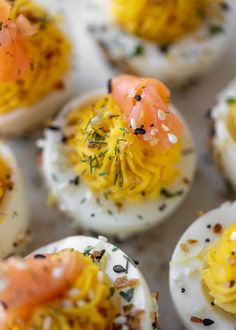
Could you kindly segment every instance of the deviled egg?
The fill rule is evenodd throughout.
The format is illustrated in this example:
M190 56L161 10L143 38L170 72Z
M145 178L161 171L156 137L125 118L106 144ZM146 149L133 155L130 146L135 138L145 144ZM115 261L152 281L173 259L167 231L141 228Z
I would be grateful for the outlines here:
M52 12L60 9L60 5L54 6L51 12L50 2L40 1L45 5L45 9L33 0L14 0L16 1L0 0L0 19L1 23L0 40L0 135L9 135L14 136L22 134L34 128L38 125L43 123L46 119L55 113L62 104L73 96L74 86L76 83L75 73L72 69L72 47L71 42L73 32L70 34L63 32L69 30L69 22L62 21L62 18Z
M0 142L0 259L14 253L18 250L22 248L27 241L28 236L29 216L28 202L27 199L23 179L19 167L12 153L7 146Z
M135 233L143 231L153 226L161 221L176 209L184 199L189 190L193 179L195 167L195 152L192 138L188 127L180 114L169 102L169 92L166 86L159 81L155 79L124 75L112 78L108 84L108 92L102 91L91 92L75 99L65 107L51 123L45 132L45 139L39 141L39 145L42 149L42 172L50 193L50 200L57 202L59 208L69 216L77 226L107 235L114 235L123 238Z
M159 1L139 0L88 0L87 5L85 19L89 29L108 60L126 72L139 75L157 77L169 85L179 85L193 80L204 74L218 62L228 45L234 20L233 14L233 1L203 0Z
M235 218L236 204L228 202L220 207L205 214L196 221L188 228L179 241L172 257L170 265L170 290L175 307L181 319L188 330L196 330L208 327L215 330L235 330L236 320L236 226Z
M114 245L108 243L103 239L98 239L82 236L68 238L44 247L25 259L13 258L0 262L0 278L1 288L0 292L1 310L0 324L2 330L15 329L66 329L123 330L127 329L140 330L150 330L158 328L157 303L151 294L145 280L137 267L135 262Z
M233 80L229 85L221 94L218 99L218 103L212 110L210 116L212 120L213 128L213 135L211 138L211 142L214 160L227 181L235 192L236 190L236 124L236 80Z

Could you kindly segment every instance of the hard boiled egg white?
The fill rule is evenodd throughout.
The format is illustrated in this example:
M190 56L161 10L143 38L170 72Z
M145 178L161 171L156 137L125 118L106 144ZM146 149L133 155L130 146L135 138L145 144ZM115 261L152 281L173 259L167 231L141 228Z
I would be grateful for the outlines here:
M107 235L113 235L123 238L148 229L161 221L172 213L183 201L189 191L194 174L196 162L194 146L191 134L187 124L183 121L185 125L183 140L183 150L181 160L178 166L180 174L169 188L169 191L174 193L175 197L163 196L154 200L146 200L139 204L130 204L124 200L123 207L120 209L113 203L105 198L103 194L99 195L92 194L81 178L80 184L74 185L76 174L67 157L67 151L65 146L62 142L62 132L59 130L47 129L45 133L45 140L39 141L39 145L43 148L42 163L42 170L45 181L51 194L56 200L60 209L68 215L77 226ZM76 108L84 106L105 93L101 91L86 94L75 99L63 109L53 123L53 126L59 127L63 127L68 112ZM174 112L183 120L179 112L172 106Z
M75 35L75 31L71 23L70 17L74 10L75 2L69 3L63 1L41 0L31 0L40 5L50 14L60 16L60 22L59 26L65 34L72 44L73 49L72 60L72 67L66 76L62 79L64 87L62 90L55 90L51 92L46 96L33 105L16 109L14 111L0 115L0 135L5 136L15 136L23 134L26 132L31 131L37 126L44 123L46 119L53 115L61 106L61 105L67 101L77 93L79 75L78 70L79 65L78 46L78 39Z
M18 165L12 153L8 147L1 142L0 143L0 156L5 162L9 167L11 171L11 180L13 185L11 190L7 190L5 195L0 203L0 259L14 253L26 243L27 239L27 231L29 224L30 217L29 216L29 210L27 198L23 179Z
M207 295L202 286L200 275L203 268L208 245L219 238L219 232L215 229L217 225L223 226L221 232L230 225L235 223L236 203L227 202L220 207L207 213L194 222L186 231L180 239L174 251L170 265L170 289L173 302L178 313L182 321L188 330L195 330L204 329L208 323L209 329L220 330L235 330L236 320L235 316L227 313L215 306L211 305L211 301L207 299ZM198 323L190 320L192 317L202 319L204 323Z
M33 253L35 254L54 253L64 249L74 249L83 253L94 250L98 251L105 250L108 255L104 271L113 283L122 276L127 275L128 280L138 279L139 283L135 288L132 300L128 302L123 298L121 302L123 307L124 306L131 303L134 309L140 309L144 311L141 322L141 330L148 330L157 329L157 325L155 324L155 316L157 313L157 306L156 301L152 296L145 280L143 276L132 259L129 258L124 252L108 242L104 237L99 237L99 239L83 236L73 236L75 237L70 237L41 248ZM118 265L121 266L126 270L122 273L117 273L113 268Z
M231 183L232 187L236 190L236 141L233 137L229 129L229 125L228 116L234 99L236 104L236 79L230 83L230 84L221 94L218 98L218 102L211 112L211 116L213 120L214 126L214 136L212 139L213 154L216 162L219 168L223 173L226 179Z
M170 45L167 50L163 50L160 45L139 38L122 30L114 24L108 9L109 4L109 0L89 0L87 3L86 14L84 20L92 32L94 38L102 48L107 59L122 69L122 71L131 72L141 76L148 76L157 77L168 85L177 86L192 80L204 74L214 66L222 56L228 46L234 21L233 8L234 4L232 0L227 2L231 10L223 12L226 21L214 18L208 18L202 26L194 32ZM217 26L220 28L214 31L212 26Z

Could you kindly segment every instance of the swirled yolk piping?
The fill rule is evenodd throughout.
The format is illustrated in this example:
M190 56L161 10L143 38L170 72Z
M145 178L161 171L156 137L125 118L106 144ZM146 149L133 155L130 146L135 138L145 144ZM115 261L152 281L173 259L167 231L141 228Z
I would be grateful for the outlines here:
M216 0L211 1L207 0L162 0L158 1L152 0L111 0L111 12L115 22L121 26L125 30L148 40L163 44L168 44L189 33L198 27L203 21L205 17L213 13L220 1Z
M0 262L0 273L1 287L0 298L1 302L0 319L1 330L23 330L36 329L40 330L49 329L78 330L76 329L93 330L111 330L115 315L120 310L119 298L110 297L111 284L109 279L96 263L93 263L92 259L78 252L71 250L64 250L55 254L39 255L25 259L15 258Z
M9 167L3 158L0 157L0 205L8 189L11 189L12 185L11 178L11 171Z
M236 315L236 224L232 224L228 229L226 229L221 238L210 246L208 252L207 251L206 263L201 275L203 282L207 288L207 289L215 304L227 312L231 313Z
M64 34L59 27L56 18L49 16L46 11L37 5L31 0L17 0L10 2L11 6L4 0L0 0L0 10L3 6L6 10L1 12L2 21L0 35L1 44L0 45L0 115L8 113L22 107L28 108L50 93L56 90L64 89L63 80L70 68L71 45ZM7 24L3 23L7 20Z
M88 105L70 112L67 119L67 124L64 128L64 133L67 138L66 142L68 146L68 157L77 174L82 177L84 181L93 192L102 193L109 199L118 202L125 199L131 202L139 202L144 198L156 198L160 193L161 189L170 185L179 173L176 166L180 159L181 153L181 138L165 148L152 145L137 135L138 131L129 127L127 120L124 114L116 103L111 95L104 95Z

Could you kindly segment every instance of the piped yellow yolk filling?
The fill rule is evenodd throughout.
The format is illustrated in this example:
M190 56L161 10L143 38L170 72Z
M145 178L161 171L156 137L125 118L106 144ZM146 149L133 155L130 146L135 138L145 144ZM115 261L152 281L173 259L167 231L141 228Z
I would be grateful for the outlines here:
M21 326L20 324L13 325L12 330L29 330L31 329L46 330L44 329L53 330L112 330L112 326L117 310L120 310L120 303L118 298L111 297L111 284L106 274L88 257L84 256L85 269L76 281L73 287L62 296L46 305L35 308L27 323Z
M5 161L0 156L0 205L6 193L7 189L11 188L12 184L10 179L11 175L11 171L9 167Z
M65 128L65 136L69 134L71 136L67 139L67 143L70 147L68 152L69 158L77 174L82 177L84 181L93 192L104 193L105 197L117 202L121 201L125 199L131 202L139 201L144 197L152 199L157 197L163 187L168 187L173 181L179 173L175 166L180 161L181 149L181 141L167 149L163 149L152 146L148 143L134 134L129 128L121 111L111 96L105 95L94 102L82 108L76 109L69 114L67 120L67 125Z
M138 0L111 0L111 9L112 15L116 23L120 25L124 30L137 35L142 38L163 44L168 44L196 29L202 22L211 9L212 5L220 2L217 0L166 0Z
M8 113L22 107L28 107L34 104L42 98L46 96L51 92L56 90L63 89L63 78L70 68L70 60L71 46L64 34L59 28L55 19L49 16L43 9L36 5L30 0L15 0L12 4L10 19L15 20L21 13L27 18L35 29L35 33L27 38L25 45L30 62L31 70L25 74L23 78L16 81L6 82L0 82L0 114Z
M228 128L231 135L236 142L236 99L231 106L230 109L228 116Z
M236 224L232 224L223 234L221 239L211 245L209 249L207 254L206 263L205 267L202 272L202 278L203 282L206 286L215 304L227 312L231 313L236 315Z

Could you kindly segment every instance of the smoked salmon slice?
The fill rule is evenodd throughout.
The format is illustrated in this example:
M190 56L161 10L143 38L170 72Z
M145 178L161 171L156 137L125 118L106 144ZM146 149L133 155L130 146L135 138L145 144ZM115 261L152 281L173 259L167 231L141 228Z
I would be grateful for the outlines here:
M35 307L57 298L67 290L71 288L86 266L83 259L83 255L78 252L70 250L64 250L56 254L40 255L31 256L25 259L11 257L6 261L0 261L0 299L1 303L0 314L0 328L3 330L8 330L7 325L9 321L19 318L23 320L27 318Z
M14 81L22 77L22 75L30 69L30 65L26 50L25 41L26 37L34 33L34 30L27 18L20 14L14 23L10 18L9 20L10 12L11 8L7 1L3 0L0 0L0 82Z
M112 79L111 86L111 90L112 96L116 103L124 114L129 126L135 134L140 136L152 145L167 149L177 142L183 131L183 124L174 113L170 111L169 104L170 92L164 84L156 79L148 78L141 78L129 75L122 75Z

